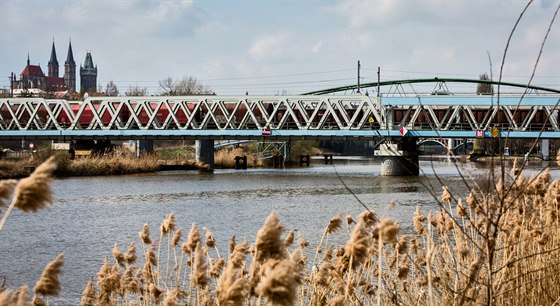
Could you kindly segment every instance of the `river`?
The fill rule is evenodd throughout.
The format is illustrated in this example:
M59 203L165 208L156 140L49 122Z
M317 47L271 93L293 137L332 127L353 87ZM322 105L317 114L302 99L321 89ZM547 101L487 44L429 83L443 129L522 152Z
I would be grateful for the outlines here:
M421 177L380 177L380 162L370 159L334 159L334 165L325 165L315 159L310 167L281 169L216 170L213 174L195 171L177 171L138 175L56 179L53 186L55 202L51 208L34 213L13 212L0 236L0 278L6 277L8 287L13 288L23 284L33 287L47 263L64 251L64 259L61 296L50 301L70 305L78 304L84 287L88 280L95 276L106 256L113 262L111 252L115 243L125 252L131 240L140 245L137 234L146 222L150 227L152 239L159 239L159 226L168 213L174 212L178 225L187 233L195 222L200 228L207 227L213 232L220 250L227 255L229 237L235 234L238 242L246 239L252 243L257 232L270 212L276 211L281 222L289 229L298 229L312 246L317 244L324 228L333 216L350 214L355 217L366 209L348 190L349 188L362 203L382 216L396 219L404 231L410 231L412 214L418 205L425 212L437 209L437 204L432 195L441 196L441 179L456 195L465 196L468 190L460 174L477 178L486 175L485 164L475 163L457 164L449 160L420 160ZM536 162L529 165L526 173L536 173L549 163ZM560 176L556 163L551 163L551 174L555 179ZM347 236L346 231L341 232L338 243L345 243Z

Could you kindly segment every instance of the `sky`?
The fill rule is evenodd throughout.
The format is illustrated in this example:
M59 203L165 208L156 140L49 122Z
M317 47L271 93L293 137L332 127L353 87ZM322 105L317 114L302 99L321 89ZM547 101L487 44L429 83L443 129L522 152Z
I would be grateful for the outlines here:
M94 63L98 68L98 84L105 87L112 80L122 94L132 86L146 87L151 95L161 93L159 81L169 77L175 80L190 76L220 95L263 95L294 94L357 83L357 61L361 63L361 83L376 82L378 66L381 80L447 77L478 79L480 74L487 73L497 80L508 38L518 18L528 2L515 0L309 0L1 0L0 5L0 88L8 88L10 72L20 74L25 67L28 53L32 64L40 65L46 74L53 39L55 44L62 77L69 42L71 39L76 65L84 64L86 52L91 52ZM544 39L560 0L534 0L523 16L511 40L503 67L503 81L529 83ZM556 20L550 29L531 84L560 89L560 20ZM476 85L468 84L454 87L453 92L476 92ZM404 90L430 91L415 85Z

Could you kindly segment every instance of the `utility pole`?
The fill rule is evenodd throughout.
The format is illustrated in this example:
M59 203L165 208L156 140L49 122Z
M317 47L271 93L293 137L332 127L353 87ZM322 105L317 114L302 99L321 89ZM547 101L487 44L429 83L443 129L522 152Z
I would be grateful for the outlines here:
M13 97L13 94L15 78L15 74L12 72L10 76L10 97L14 98Z
M377 97L380 97L380 68L378 65L377 74Z
M360 93L360 68L361 68L360 64L360 60L358 60L357 65L357 93Z

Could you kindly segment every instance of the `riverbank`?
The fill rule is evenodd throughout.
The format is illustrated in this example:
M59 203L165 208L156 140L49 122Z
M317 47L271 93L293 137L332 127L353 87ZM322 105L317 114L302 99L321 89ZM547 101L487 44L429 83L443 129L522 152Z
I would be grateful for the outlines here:
M210 170L211 168L206 164L192 160L161 160L154 156L147 156L140 158L133 157L125 155L119 156L90 157L71 160L67 154L55 154L58 167L54 174L57 177L101 176L110 175L118 175L144 173L156 172L156 171L177 169L186 170ZM40 157L33 157L28 159L0 160L0 179L20 178L27 177L44 159Z
M195 160L194 150L190 147L183 147L169 146L156 149L154 155L146 155L140 158L123 151L118 151L102 157L83 157L72 160L67 152L58 152L48 149L38 150L30 158L8 159L0 159L0 179L22 178L26 177L42 162L52 155L56 156L58 167L53 175L61 177L98 176L146 173L159 171L180 170L198 170L209 171L213 168L206 164ZM250 168L264 167L264 161L260 155L252 153L256 150L249 147L243 148L227 148L216 151L214 165L215 169L236 169L236 157L246 156L246 166ZM298 153L303 149L297 149Z

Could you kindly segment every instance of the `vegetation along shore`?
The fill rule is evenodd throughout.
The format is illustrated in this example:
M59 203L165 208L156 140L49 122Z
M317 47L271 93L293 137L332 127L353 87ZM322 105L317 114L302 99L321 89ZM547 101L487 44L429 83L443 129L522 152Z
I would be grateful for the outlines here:
M473 182L464 181L472 188L467 197L460 197L443 184L441 194L433 194L434 210L425 212L418 209L409 224L400 224L369 209L356 216L342 215L333 216L324 229L320 241L315 245L310 245L305 238L306 233L286 228L275 212L271 212L256 235L255 241L237 241L235 236L231 237L228 249L218 249L212 230L193 224L188 232L178 227L173 213L169 213L159 228L154 230L140 224L137 241L118 241L112 251L113 259L106 258L99 271L84 287L81 303L85 305L259 305L449 305L552 305L560 300L560 268L557 263L560 254L560 184L546 170L532 177L523 176L522 163L516 163L511 170L497 169L500 175L487 174L495 188L482 189ZM50 186L57 164L52 156L38 167L27 179L0 181L1 211L0 232L13 209L32 212L48 207L54 202ZM50 299L64 293L58 278L64 267L63 252L48 264L32 290L26 284L9 284L0 286L0 305L46 305ZM346 237L346 242L334 239L335 235Z

